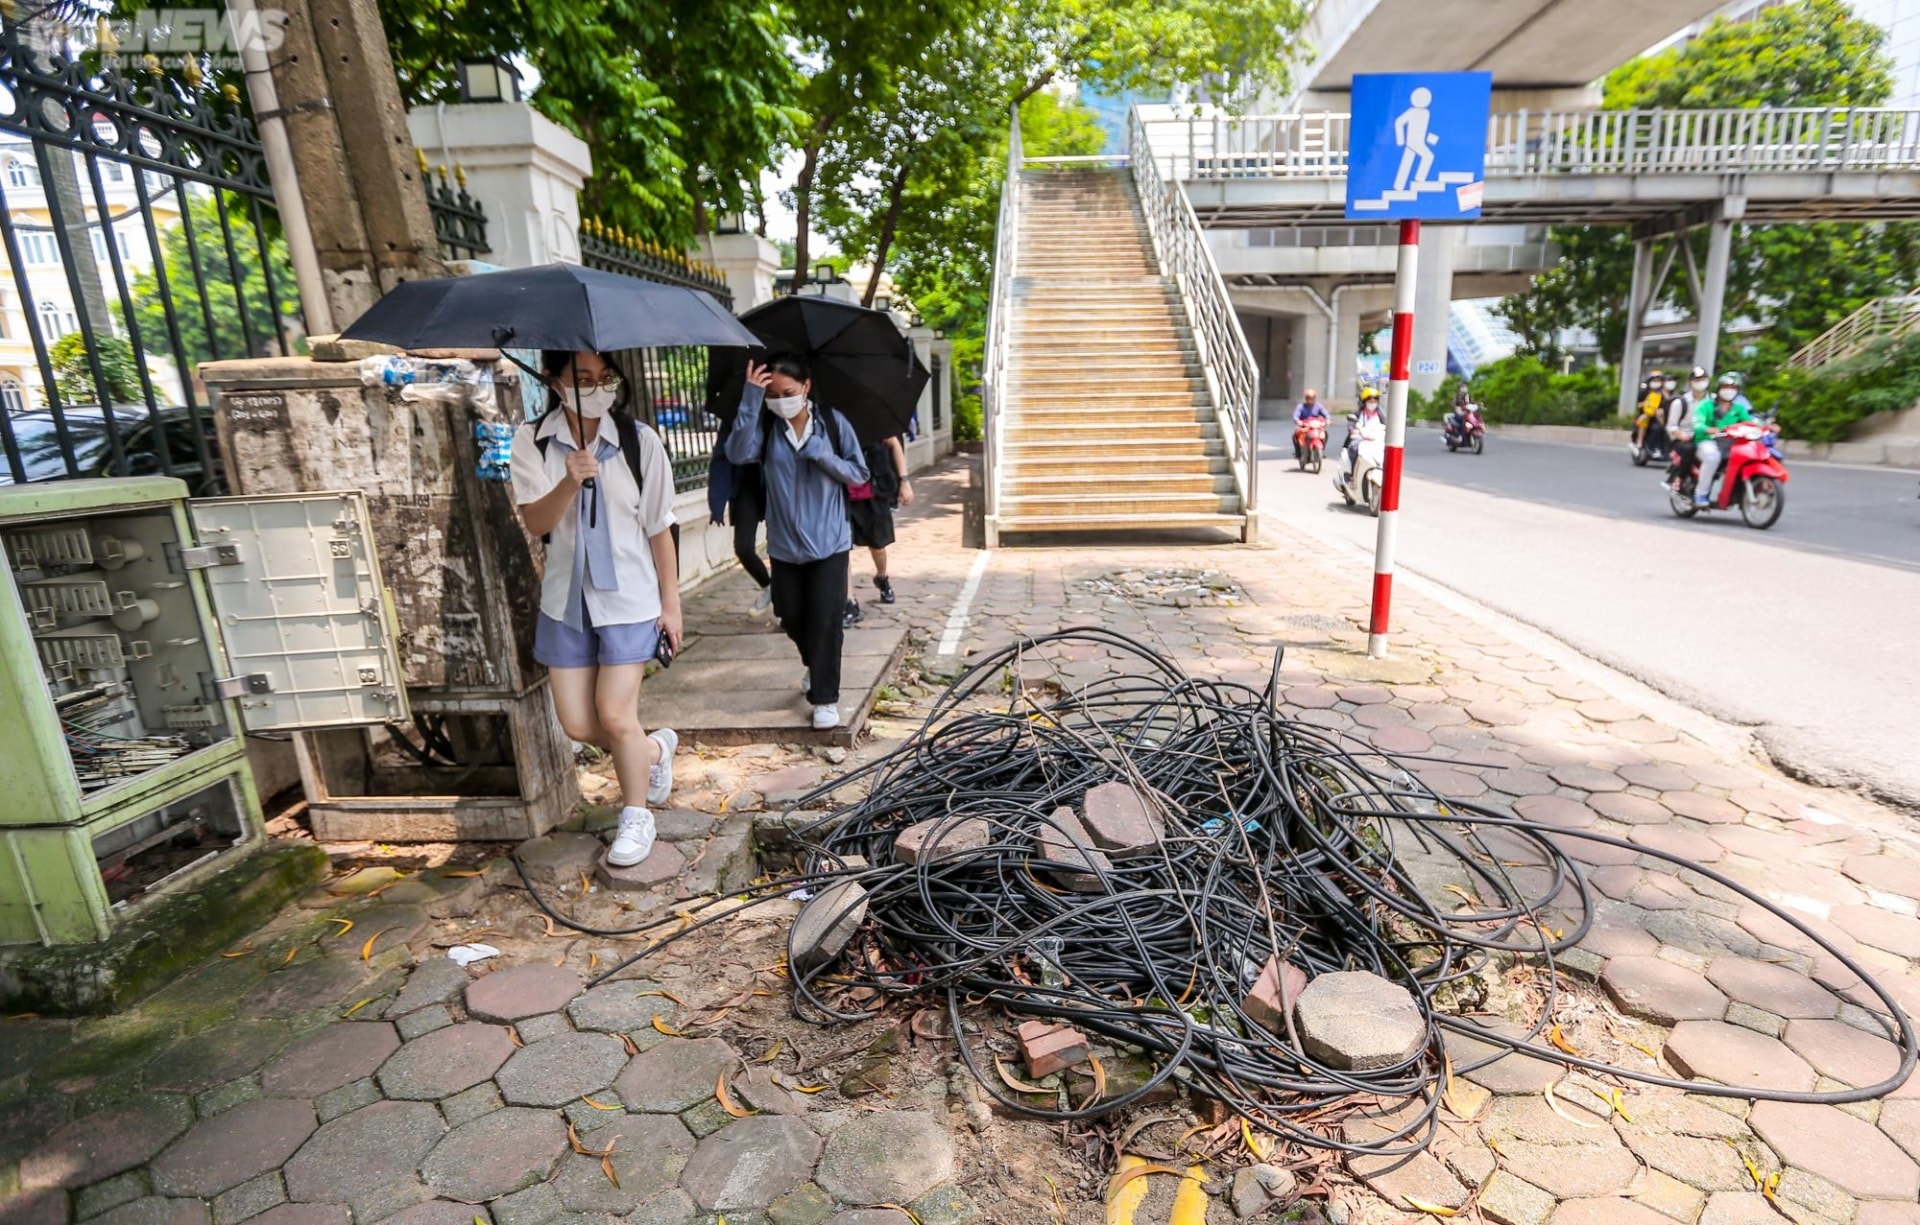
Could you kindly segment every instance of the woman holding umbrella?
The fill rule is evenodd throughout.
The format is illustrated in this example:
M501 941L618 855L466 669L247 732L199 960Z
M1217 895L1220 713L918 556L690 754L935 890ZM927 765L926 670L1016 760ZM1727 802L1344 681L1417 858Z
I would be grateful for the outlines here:
M844 416L811 402L812 381L808 365L796 356L777 356L765 365L749 361L739 411L726 443L726 457L733 465L760 464L764 487L774 611L806 666L806 698L813 707L812 726L822 731L838 726L844 603L848 586L851 539L846 490L870 480L857 435Z
M575 741L597 745L610 754L625 803L607 862L622 867L640 863L653 848L657 829L649 806L665 803L671 793L677 734L668 728L646 734L640 720L639 695L646 662L678 648L682 632L677 558L672 538L674 479L664 445L653 429L632 419L629 391L603 352L546 351L542 356L542 376L549 389L547 410L537 421L520 426L513 441L511 467L514 496L527 529L548 542L533 655L547 668L561 728Z

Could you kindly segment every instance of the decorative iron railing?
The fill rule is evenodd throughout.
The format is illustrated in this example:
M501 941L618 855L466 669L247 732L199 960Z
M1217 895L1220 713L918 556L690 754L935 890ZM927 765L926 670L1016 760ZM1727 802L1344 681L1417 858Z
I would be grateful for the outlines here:
M174 74L91 55L44 7L0 18L0 242L14 290L0 347L0 482L151 473L179 477L198 493L225 491L211 420L194 372L202 361L287 354L303 341L304 328L260 142L240 90L215 84L191 65Z
M1812 370L1858 354L1876 341L1904 336L1920 328L1920 295L1904 295L1880 299L1867 303L1798 351L1790 359L1791 364L1802 369Z
M1219 416L1238 493L1250 524L1257 511L1257 424L1258 368L1204 233L1181 186L1157 173L1147 131L1135 110L1130 122L1129 145L1133 176L1156 253L1165 273L1175 279L1192 327L1209 394Z
M1920 170L1920 108L1761 108L1712 110L1516 111L1490 117L1486 171L1489 179L1550 175L1724 174L1733 173ZM1183 181L1257 178L1344 179L1350 142L1350 115L1338 111L1286 115L1143 120L1160 173Z
M456 165L451 172L443 164L430 170L425 152L416 150L436 236L444 260L472 260L490 252L487 236L487 218L482 204L467 191L465 169Z
M656 282L682 285L712 293L729 311L733 309L733 293L719 269L661 245L630 237L617 227L608 226L594 218L582 222L579 234L582 265L625 274Z
M1001 195L980 378L983 421L983 455L985 470L984 511L991 543L999 509L1000 460L998 419L1008 354L1012 313L1011 290L1016 271L1018 209L1022 172L1025 162L1017 103L1010 110L1008 162Z

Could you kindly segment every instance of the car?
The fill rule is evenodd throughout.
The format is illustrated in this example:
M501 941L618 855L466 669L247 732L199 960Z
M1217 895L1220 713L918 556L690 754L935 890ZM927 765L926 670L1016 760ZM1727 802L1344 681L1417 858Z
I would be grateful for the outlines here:
M61 413L71 445L74 464L69 465L62 449L59 425L50 410L35 410L9 415L6 420L26 481L33 482L80 477L141 476L166 474L157 446L162 433L156 429L155 413L139 405L115 405L114 418L126 463L125 472L115 470L104 411L95 405L66 408ZM163 429L173 476L186 482L194 497L227 493L211 409L200 408L198 416L212 470L203 464L193 440L193 415L185 407L164 407L157 410L158 423ZM15 483L12 463L0 459L0 485Z

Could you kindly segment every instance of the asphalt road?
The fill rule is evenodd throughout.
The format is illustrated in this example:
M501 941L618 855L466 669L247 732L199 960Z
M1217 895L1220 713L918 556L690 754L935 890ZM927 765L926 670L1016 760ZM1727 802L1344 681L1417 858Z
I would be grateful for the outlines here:
M1821 781L1862 787L1920 812L1920 473L1793 462L1784 515L1770 532L1748 530L1735 512L1682 522L1668 511L1656 468L1633 468L1624 450L1490 437L1483 455L1446 453L1437 431L1410 431L1399 548L1400 565L1553 635L1682 701L1752 729L1784 768ZM1330 541L1371 550L1376 521L1345 506L1325 475L1299 473L1291 457L1290 428L1269 422L1263 434L1260 500L1265 514Z

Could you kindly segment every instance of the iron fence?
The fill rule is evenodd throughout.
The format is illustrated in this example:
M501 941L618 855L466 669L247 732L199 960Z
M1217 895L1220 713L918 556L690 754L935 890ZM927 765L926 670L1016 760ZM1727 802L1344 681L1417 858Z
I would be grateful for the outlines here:
M430 212L442 257L448 260L471 260L490 253L487 237L487 218L482 204L467 191L465 170L457 166L450 172L444 164L429 171L425 152L417 151Z
M710 354L705 347L667 347L624 351L615 355L615 362L636 393L636 410L663 438L670 460L678 493L705 487L708 465L721 422L705 410ZM618 230L589 219L579 232L583 265L667 284L676 284L710 293L731 311L733 304L732 292L717 269L660 246L631 239Z
M0 17L0 241L15 299L0 310L0 483L82 476L165 474L185 479L196 493L225 491L198 364L210 360L290 354L303 340L304 330L261 147L240 92L194 71L175 76L106 64L38 9L21 20Z

